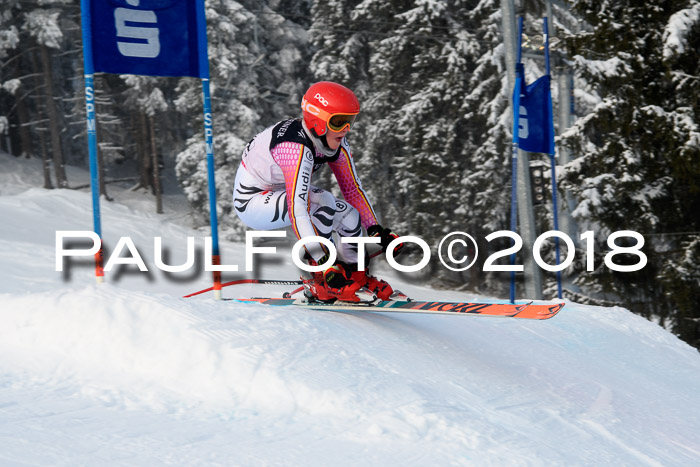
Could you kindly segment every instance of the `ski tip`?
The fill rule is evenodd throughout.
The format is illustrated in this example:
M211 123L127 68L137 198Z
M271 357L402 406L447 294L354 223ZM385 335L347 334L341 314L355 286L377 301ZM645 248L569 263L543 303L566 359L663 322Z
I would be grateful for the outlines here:
M547 309L538 313L541 317L540 319L547 319L551 318L557 314L564 306L566 304L562 303L557 303L559 304L545 305L546 308Z
M556 304L550 307L550 311L553 313L557 313L559 311L563 308L565 304L563 303L558 303L560 304Z

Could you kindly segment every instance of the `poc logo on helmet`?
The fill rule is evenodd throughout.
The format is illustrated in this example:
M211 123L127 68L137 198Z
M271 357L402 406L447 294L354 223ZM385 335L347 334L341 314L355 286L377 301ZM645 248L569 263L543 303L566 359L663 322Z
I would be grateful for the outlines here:
M329 103L320 93L315 93L317 94L313 97L317 100L325 107L327 107Z
M319 108L312 104L304 98L302 98L302 108L305 112L306 111L315 116L319 115L321 110Z

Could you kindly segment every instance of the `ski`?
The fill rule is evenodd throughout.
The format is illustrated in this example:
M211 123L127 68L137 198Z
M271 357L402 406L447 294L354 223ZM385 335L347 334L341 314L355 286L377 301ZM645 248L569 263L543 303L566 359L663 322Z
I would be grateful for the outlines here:
M391 312L409 313L444 314L457 314L508 317L539 320L548 319L557 314L564 305L563 303L553 304L533 304L532 302L521 304L488 303L413 301L374 300L376 301L355 303L349 302L339 302L331 303L307 301L306 299L282 298L252 298L248 299L228 299L242 303L256 303L274 306L291 306L331 311Z

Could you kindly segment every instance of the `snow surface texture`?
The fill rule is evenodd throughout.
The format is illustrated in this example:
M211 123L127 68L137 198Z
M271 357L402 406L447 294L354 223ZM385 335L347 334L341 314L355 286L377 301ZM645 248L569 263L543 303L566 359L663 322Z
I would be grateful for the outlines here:
M128 268L107 275L107 284L96 285L89 260L74 261L66 274L55 272L55 230L92 230L89 192L38 189L38 162L0 157L0 465L145 465L549 465L700 465L700 354L657 325L620 308L600 308L568 303L555 318L545 321L464 316L340 313L217 302L207 295L183 300L181 295L210 286L208 274L184 279ZM153 264L153 236L170 240L171 265L184 262L185 237L206 235L186 228L182 208L167 200L165 215L156 216L150 197L125 191L116 194L119 201L102 204L103 228L108 244L114 245L119 236L131 236L149 266ZM469 294L430 290L404 283L384 266L382 273L415 299L450 300L489 300ZM225 297L280 295L286 288L254 285L225 288ZM287 255L279 261L261 265L264 278L294 278L298 275ZM225 264L243 256L243 244L221 243ZM86 173L72 170L68 177L82 182Z

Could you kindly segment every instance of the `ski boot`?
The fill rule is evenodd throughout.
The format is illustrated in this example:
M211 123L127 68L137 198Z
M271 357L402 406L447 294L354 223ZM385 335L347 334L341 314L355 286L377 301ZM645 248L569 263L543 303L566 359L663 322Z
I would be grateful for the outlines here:
M409 298L404 294L399 291L395 291L386 281L377 278L371 275L367 274L367 271L358 271L351 273L351 280L355 282L360 283L367 289L375 294L381 300L409 301Z

